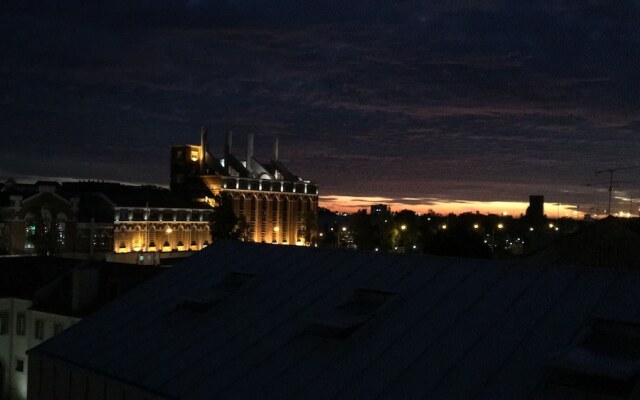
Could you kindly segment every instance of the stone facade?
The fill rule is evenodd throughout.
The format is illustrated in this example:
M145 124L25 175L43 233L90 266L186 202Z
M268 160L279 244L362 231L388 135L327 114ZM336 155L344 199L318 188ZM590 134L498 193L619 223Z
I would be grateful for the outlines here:
M293 174L278 160L278 145L277 138L274 147L274 154L268 163L259 162L253 155L253 135L248 136L246 157L238 158L231 152L231 134L227 136L223 157L217 158L208 152L206 131L202 130L200 145L180 145L172 147L171 160L171 188L173 192L184 194L192 199L215 205L218 196L230 196L235 216L246 225L240 239L247 241L295 245L310 245L316 242L317 228L318 186Z
M76 215L77 207L77 199L67 199L57 194L55 185L36 184L31 186L30 191L20 191L6 197L4 205L0 209L0 231L0 249L9 254L46 254L50 255L76 251L77 245L76 241L77 225Z

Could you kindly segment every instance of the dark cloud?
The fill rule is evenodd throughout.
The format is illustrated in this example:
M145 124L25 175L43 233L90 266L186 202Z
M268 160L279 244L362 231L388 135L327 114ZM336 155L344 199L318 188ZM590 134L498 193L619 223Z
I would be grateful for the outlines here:
M563 1L559 2L437 1L230 1L42 1L5 2L0 11L0 106L0 169L6 174L73 176L164 183L168 180L168 149L171 144L195 141L200 124L211 127L213 148L221 148L223 132L231 128L240 135L235 142L242 146L245 133L257 133L257 152L266 156L275 135L281 136L281 153L295 171L320 183L324 192L383 196L395 198L524 199L531 191L591 203L602 196L592 189L564 192L566 188L591 179L595 169L634 164L640 147L640 96L638 2Z

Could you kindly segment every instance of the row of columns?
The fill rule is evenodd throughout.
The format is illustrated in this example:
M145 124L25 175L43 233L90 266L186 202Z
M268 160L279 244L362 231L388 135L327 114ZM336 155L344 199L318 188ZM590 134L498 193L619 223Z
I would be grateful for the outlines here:
M114 252L123 253L134 251L167 251L176 250L180 251L195 250L199 250L210 242L211 238L210 231L207 223L194 223L190 224L178 223L166 223L160 224L117 224L114 236Z
M233 209L237 216L244 216L247 223L248 235L247 239L256 242L262 242L282 244L288 244L307 245L303 232L303 228L316 230L315 221L312 227L304 227L307 213L316 213L317 205L317 198L312 196L287 194L267 196L263 195L247 195L240 193L232 193Z

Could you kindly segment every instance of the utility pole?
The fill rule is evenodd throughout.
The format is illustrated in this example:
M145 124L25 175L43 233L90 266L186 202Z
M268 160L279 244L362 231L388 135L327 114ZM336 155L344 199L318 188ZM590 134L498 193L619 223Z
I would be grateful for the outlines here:
M613 179L614 173L618 171L638 168L640 166L630 166L626 167L620 167L595 171L595 175L599 175L603 173L609 173L610 180L609 181L609 187L608 189L609 193L608 202L607 215L611 215L611 206L612 192L612 188L614 183Z

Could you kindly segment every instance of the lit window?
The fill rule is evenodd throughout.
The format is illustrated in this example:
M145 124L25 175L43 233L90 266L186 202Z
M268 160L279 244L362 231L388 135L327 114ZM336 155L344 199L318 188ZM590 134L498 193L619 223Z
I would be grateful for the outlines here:
M63 222L59 222L57 223L56 224L56 238L57 242L60 246L64 246L65 240L65 223Z
M35 225L27 225L26 230L25 249L34 249L35 247L35 243L36 229Z

